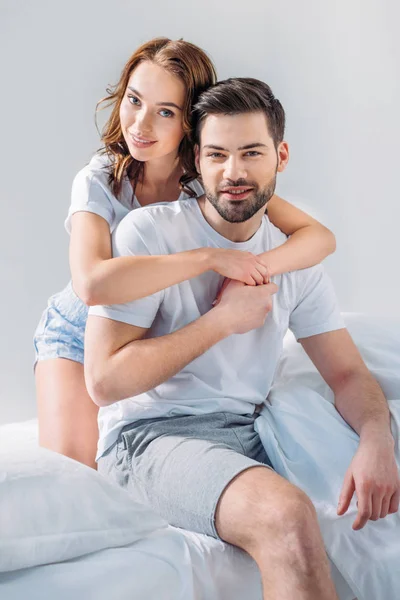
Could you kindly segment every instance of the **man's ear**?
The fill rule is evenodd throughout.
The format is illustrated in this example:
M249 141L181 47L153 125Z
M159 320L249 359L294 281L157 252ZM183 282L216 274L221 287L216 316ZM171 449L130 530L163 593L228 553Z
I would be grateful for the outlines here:
M197 143L194 147L195 160L195 164L197 172L200 174L200 165L199 167L200 161L200 149L198 144Z
M287 142L286 141L282 141L279 145L277 150L278 160L278 164L277 171L280 172L284 171L288 163L289 159L289 147Z

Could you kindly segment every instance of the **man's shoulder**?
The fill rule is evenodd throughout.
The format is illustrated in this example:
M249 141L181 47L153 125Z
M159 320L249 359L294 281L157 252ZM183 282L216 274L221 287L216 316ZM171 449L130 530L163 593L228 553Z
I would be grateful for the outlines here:
M181 200L155 203L146 206L137 208L129 212L122 220L118 227L125 226L129 223L133 226L147 226L150 228L162 223L172 221L180 215L192 209L192 205L195 199L185 199Z
M135 209L131 211L124 217L116 228L113 234L113 239L116 244L120 243L127 244L132 247L140 241L157 253L165 251L165 241L172 236L175 238L176 231L182 231L182 218L186 221L186 214L192 210L192 206L194 199L183 200L153 204Z
M263 221L262 225L264 228L265 235L263 244L267 246L265 250L271 250L275 248L284 244L287 240L288 236L272 223L267 214L263 215Z

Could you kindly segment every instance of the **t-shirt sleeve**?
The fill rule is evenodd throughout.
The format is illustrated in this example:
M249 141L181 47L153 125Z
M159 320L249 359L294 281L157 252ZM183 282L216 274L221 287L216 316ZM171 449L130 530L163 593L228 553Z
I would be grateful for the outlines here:
M341 315L333 286L331 281L321 264L316 266L294 272L296 289L294 307L291 312L289 319L289 327L295 336L297 340L319 334L340 329L345 328L345 324Z
M157 233L153 222L144 209L136 209L128 214L117 227L112 237L113 257L126 256L159 255L163 253L159 249L157 239ZM89 314L108 318L117 321L145 328L150 328L155 318L164 297L164 289L150 296L123 304L91 306L89 310Z
M71 219L73 214L80 211L89 212L97 214L105 219L111 228L115 219L115 213L110 196L112 193L106 182L107 178L105 172L100 175L86 167L76 175L72 185L71 202L67 217L64 224L66 229L69 234L71 233Z

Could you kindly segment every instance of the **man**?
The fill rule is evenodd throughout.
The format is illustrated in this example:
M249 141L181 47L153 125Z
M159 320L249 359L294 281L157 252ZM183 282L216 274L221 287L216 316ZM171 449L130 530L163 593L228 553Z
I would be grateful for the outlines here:
M173 525L213 535L244 549L256 560L261 572L265 597L286 600L332 600L336 597L313 505L303 492L273 472L254 426L258 408L269 392L285 334L289 326L334 392L337 409L360 436L359 448L350 466L339 511L345 512L356 489L359 507L355 528L399 509L399 483L387 404L379 387L366 368L341 319L333 290L321 266L276 277L275 282L254 287L230 281L216 306L212 306L223 281L214 271L171 287L150 297L123 305L91 308L88 322L85 351L87 385L92 398L100 407L99 469L130 489L137 499L149 503ZM284 170L288 160L288 146L284 140L284 110L267 85L254 79L230 79L203 93L196 107L197 159L206 193L201 199L148 207L131 212L120 225L114 238L114 255L172 253L208 245L238 249L259 254L283 243L286 237L265 217L265 205L274 193L276 173Z

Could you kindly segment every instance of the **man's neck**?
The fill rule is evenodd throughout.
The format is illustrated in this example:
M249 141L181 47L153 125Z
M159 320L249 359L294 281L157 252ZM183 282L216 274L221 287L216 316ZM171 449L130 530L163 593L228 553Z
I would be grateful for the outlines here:
M259 228L262 222L263 217L265 213L265 206L256 213L251 218L244 222L238 223L231 223L225 220L221 216L208 200L205 195L204 195L197 200L203 216L210 226L222 236L231 241L236 243L245 242L252 238Z

